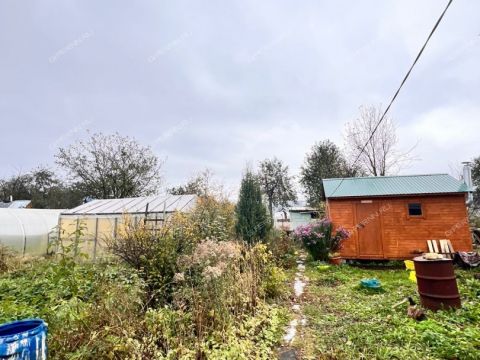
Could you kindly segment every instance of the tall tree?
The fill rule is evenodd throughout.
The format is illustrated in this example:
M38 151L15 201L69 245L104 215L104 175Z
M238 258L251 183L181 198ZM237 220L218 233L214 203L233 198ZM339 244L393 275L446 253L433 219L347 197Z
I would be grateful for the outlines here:
M76 184L68 184L59 179L52 170L46 167L39 167L31 172L32 183L31 184L31 192L32 208L39 208L62 209L76 207L82 203L84 197L82 191L78 188Z
M309 205L314 206L319 206L321 202L325 200L322 179L329 178L358 176L362 174L360 169L350 167L347 162L342 152L338 146L329 140L325 140L315 144L309 154L307 154L304 164L301 168L300 182L303 186Z
M235 229L238 236L250 244L257 242L266 238L267 235L270 228L270 223L265 206L262 202L262 196L259 184L254 174L249 170L247 170L242 180L239 196L239 199L235 209L237 220Z
M78 141L66 148L60 148L56 156L56 162L67 171L71 179L77 182L86 195L96 198L119 198L149 195L157 192L160 180L161 163L150 147L142 146L133 138L121 136L117 133L111 135L94 134L86 141Z
M398 150L398 138L396 134L396 128L392 119L386 116L377 128L377 125L383 113L381 107L369 106L361 106L359 116L354 122L346 124L346 143L348 158L352 164L356 159L359 165L367 174L375 176L383 176L398 172L401 168L406 166L413 160L412 153L415 146L406 152L402 152Z
M6 201L12 196L14 200L31 200L33 208L40 208L61 209L74 207L82 203L83 193L74 185L69 185L64 183L55 175L53 171L45 167L39 167L25 174L20 174L7 179L0 180L0 194L1 200Z
M480 209L480 156L479 156L473 160L472 167L472 180L473 184L476 188L476 189L473 195L473 201L474 199L473 207L476 211Z
M31 200L31 190L32 176L29 174L17 174L9 178L0 180L0 201L8 202L11 196L15 200Z
M292 184L292 178L288 172L288 166L284 165L281 160L274 158L272 159L266 159L260 162L258 177L262 191L266 196L268 203L268 208L271 219L271 223L273 226L274 218L273 208L279 206L286 207L290 201L296 201L296 193Z
M44 167L39 167L31 172L31 181L30 188L32 204L32 207L37 208L60 208L63 203L64 187L60 180L55 175L52 170Z

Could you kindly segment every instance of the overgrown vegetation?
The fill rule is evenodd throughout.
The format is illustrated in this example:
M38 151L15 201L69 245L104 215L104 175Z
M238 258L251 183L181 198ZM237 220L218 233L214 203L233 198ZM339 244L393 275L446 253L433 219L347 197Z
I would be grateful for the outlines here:
M26 263L18 268L0 276L0 323L13 320L34 317L44 318L49 325L49 351L52 358L64 359L106 358L115 353L115 348L123 343L127 334L133 334L137 318L141 313L143 301L143 285L136 273L125 267L114 264L89 264L77 265L72 262L65 263L48 259L43 259Z
M0 322L31 317L41 317L49 323L49 354L52 359L231 359L272 358L288 317L287 311L274 303L286 297L286 274L280 266L285 259L274 259L275 244L249 244L232 239L234 223L233 206L225 201L204 197L191 213L174 215L160 229L150 230L141 222L137 224L127 221L115 240L109 240L110 251L117 256L101 263L88 262L81 254L82 226L72 234L65 234L54 246L56 254L53 258L32 260L12 267L7 260L12 254L0 253L4 273L0 277Z
M454 311L427 312L427 320L419 322L407 317L407 304L392 309L392 305L397 303L407 296L412 296L419 302L416 292L416 285L408 280L408 273L402 266L395 268L380 266L365 268L346 265L319 269L317 263L312 263L307 266L307 275L310 279L305 300L304 310L308 320L302 342L297 345L303 349L305 359L478 359L480 351L480 302L480 281L473 276L479 270L471 271L456 270L460 292L462 296L462 308ZM360 279L377 277L382 282L382 291L366 291L358 286Z
M295 242L293 238L289 236L286 232L277 230L273 230L270 235L266 242L268 250L273 256L273 260L277 266L282 268L287 269L293 268L296 264L297 259L298 255L299 244Z

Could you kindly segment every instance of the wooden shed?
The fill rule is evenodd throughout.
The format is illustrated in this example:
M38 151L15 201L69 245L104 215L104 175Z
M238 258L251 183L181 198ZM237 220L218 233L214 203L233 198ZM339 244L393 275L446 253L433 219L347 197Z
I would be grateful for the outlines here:
M343 226L352 232L352 237L345 242L341 255L347 259L407 259L428 251L427 240L436 239L449 239L455 251L471 251L472 247L467 214L466 199L469 189L465 183L454 178L447 174L431 174L426 175L371 177L324 179L323 183L327 202L327 213L335 226Z

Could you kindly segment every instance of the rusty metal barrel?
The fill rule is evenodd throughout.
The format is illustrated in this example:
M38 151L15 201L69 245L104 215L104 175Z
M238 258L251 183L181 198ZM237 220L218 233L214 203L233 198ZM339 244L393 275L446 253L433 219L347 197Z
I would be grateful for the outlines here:
M425 259L421 256L413 258L417 280L418 290L422 306L435 311L442 309L459 308L461 304L453 266L453 261L447 258L441 259L429 260Z

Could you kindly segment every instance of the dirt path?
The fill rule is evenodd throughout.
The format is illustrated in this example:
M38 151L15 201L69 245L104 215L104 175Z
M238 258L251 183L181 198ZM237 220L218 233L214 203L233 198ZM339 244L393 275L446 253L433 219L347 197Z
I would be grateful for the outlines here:
M298 351L292 347L294 340L298 337L301 332L302 327L306 325L307 320L302 310L302 298L309 279L305 275L305 262L306 256L303 252L297 261L297 273L296 271L293 287L293 292L294 294L291 307L294 313L294 317L290 322L286 330L283 340L284 343L282 349L279 351L278 356L280 360L289 360L298 359Z

